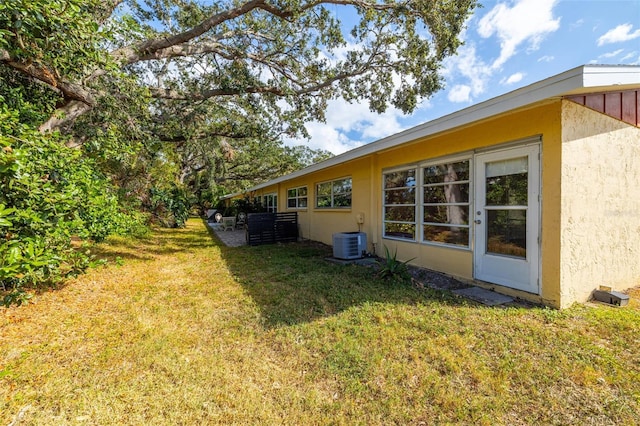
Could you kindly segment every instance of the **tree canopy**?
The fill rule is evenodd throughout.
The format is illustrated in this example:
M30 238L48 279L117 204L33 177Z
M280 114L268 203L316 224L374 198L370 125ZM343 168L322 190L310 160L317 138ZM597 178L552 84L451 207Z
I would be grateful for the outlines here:
M208 167L215 170L214 157L235 158L231 154L255 143L276 147L284 137L306 137L305 122L324 119L328 100L340 97L351 102L367 102L373 111L382 112L391 105L407 113L414 110L419 101L441 88L440 66L445 57L454 53L460 44L459 34L467 17L477 5L475 0L275 0L226 1L194 0L6 0L0 6L0 65L50 90L47 114L38 125L41 132L60 130L73 136L73 144L89 144L92 153L107 152L106 157L151 140L173 145L183 169L178 172L182 179ZM258 172L244 182L271 177ZM198 149L202 154L192 163Z
M460 43L458 36L468 15L476 5L474 0L364 1L360 0L208 1L164 0L90 0L7 0L0 7L0 30L3 37L0 43L0 58L3 63L42 82L58 92L61 98L58 113L42 124L44 129L57 128L100 106L105 96L128 97L130 86L122 83L123 78L132 77L138 89L162 105L168 101L198 104L208 101L214 102L220 111L241 112L250 118L259 113L259 121L282 132L298 135L305 120L323 118L327 100L339 96L351 101L368 101L372 110L382 112L390 105L411 113L420 98L428 96L442 86L438 72L442 60L455 52ZM236 135L227 123L216 124L221 134ZM354 23L347 33L340 16L348 16Z

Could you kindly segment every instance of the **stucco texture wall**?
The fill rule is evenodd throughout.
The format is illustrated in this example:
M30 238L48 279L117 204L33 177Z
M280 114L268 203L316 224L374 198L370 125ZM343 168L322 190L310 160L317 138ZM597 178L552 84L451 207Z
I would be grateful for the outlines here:
M298 211L299 227L302 238L309 239L331 245L333 234L339 232L349 232L361 230L367 233L369 246L368 250L372 250L372 242L376 242L375 211L376 202L372 198L371 186L373 173L372 157L365 157L280 183L277 187L268 188L278 193L278 211ZM352 206L348 208L315 208L317 184L347 177L352 178ZM300 187L307 186L308 207L303 209L288 209L287 204L287 191L292 188ZM363 224L358 224L356 217L361 212L365 220Z
M569 101L562 101L561 238L561 306L565 307L575 302L587 301L593 290L604 284L620 291L640 284L640 129L605 115Z

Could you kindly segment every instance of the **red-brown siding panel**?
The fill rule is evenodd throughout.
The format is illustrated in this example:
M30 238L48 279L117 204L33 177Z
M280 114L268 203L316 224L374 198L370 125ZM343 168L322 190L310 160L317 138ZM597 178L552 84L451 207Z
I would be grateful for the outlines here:
M584 95L568 96L565 99L572 101L633 125L640 127L640 91L635 91L600 93L588 94Z
M603 95L605 100L604 105L605 109L604 110L605 114L611 116L620 120L622 119L622 107L621 103L622 95L621 93L608 93Z
M622 120L626 122L631 123L637 126L638 122L637 118L638 114L637 92L623 92L622 95Z
M586 100L585 105L586 106L592 109L594 109L601 112L605 112L604 103L604 98L603 94L593 94L595 95L590 95L586 96Z
M569 96L564 99L566 99L572 101L581 105L585 105L585 96L575 95L577 96Z

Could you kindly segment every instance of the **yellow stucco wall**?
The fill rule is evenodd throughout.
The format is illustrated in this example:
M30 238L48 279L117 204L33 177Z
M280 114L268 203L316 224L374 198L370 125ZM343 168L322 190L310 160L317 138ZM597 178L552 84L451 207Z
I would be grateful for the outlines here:
M374 209L376 202L371 198L372 164L372 157L365 157L295 179L288 180L277 185L267 187L255 192L252 196L262 196L273 193L278 193L278 211L298 211L300 237L332 245L332 234L339 232L362 231L367 233L369 246L367 250L372 251L376 230L375 224ZM315 208L316 185L320 183L340 179L347 177L352 178L352 208L319 209ZM307 186L308 207L301 209L287 209L287 190ZM356 214L364 213L364 224L359 226L356 220ZM376 182L381 181L379 177Z
M640 129L569 101L564 101L562 109L562 168L561 181L562 189L561 218L561 306L567 306L574 302L583 302L588 299L592 291L602 285L621 290L640 284Z
M359 231L356 215L364 212L365 223L359 228L371 239L374 231L371 213L371 195L370 190L371 172L370 157L356 160L281 184L281 194L280 211L290 211L287 209L286 194L288 189L306 185L308 190L308 209L297 210L299 215L300 228L303 238L319 241L331 245L333 233L342 232ZM347 177L351 177L352 181L352 208L320 209L315 208L316 185L320 183Z

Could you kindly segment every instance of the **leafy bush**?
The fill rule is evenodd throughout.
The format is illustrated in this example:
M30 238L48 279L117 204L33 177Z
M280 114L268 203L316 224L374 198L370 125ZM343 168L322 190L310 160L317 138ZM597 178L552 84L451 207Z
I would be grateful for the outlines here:
M81 151L65 147L64 141L56 134L43 135L31 126L21 123L17 113L8 109L0 99L0 288L5 296L1 302L5 305L26 301L25 289L57 284L65 278L82 272L93 263L90 253L72 244L72 236L84 241L101 241L110 234L127 233L144 228L144 217L121 210L116 192L105 176L100 173L92 160L82 156Z
M255 198L251 201L249 197L245 197L240 199L234 199L232 203L232 207L238 211L236 212L254 213L265 212L266 208Z
M189 216L191 206L188 195L184 189L177 186L174 186L168 189L151 188L150 193L150 204L149 209L153 217L153 221L158 224L165 227L184 227L185 223Z

